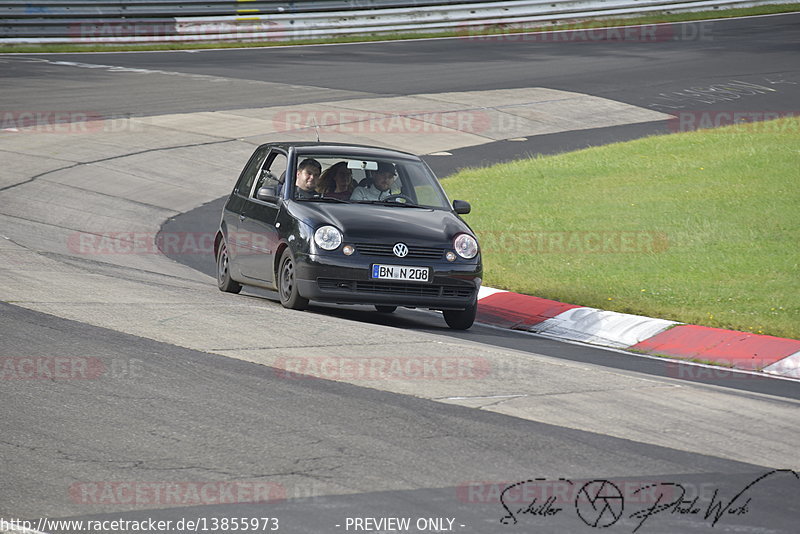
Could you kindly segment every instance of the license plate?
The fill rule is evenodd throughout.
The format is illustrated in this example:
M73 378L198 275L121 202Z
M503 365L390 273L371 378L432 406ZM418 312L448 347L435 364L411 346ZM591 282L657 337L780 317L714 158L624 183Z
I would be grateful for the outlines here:
M393 265L375 264L372 266L371 279L425 282L429 282L430 276L430 269L427 267L403 266Z

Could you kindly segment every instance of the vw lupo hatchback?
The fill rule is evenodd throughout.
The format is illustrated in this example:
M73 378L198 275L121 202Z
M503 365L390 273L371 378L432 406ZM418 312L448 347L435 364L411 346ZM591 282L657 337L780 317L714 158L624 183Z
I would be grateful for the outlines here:
M469 213L470 203L457 200L450 202L434 174L420 158L410 153L365 146L319 143L268 143L257 148L245 167L225 205L214 244L219 290L238 294L244 284L276 290L284 307L302 310L310 300L330 303L371 305L384 314L393 312L398 306L442 310L446 324L455 329L468 329L474 322L482 273L481 255L475 235L459 215Z

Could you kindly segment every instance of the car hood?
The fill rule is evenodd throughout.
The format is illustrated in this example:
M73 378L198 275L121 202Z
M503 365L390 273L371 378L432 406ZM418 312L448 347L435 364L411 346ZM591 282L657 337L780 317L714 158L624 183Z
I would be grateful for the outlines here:
M330 224L340 229L344 234L345 241L392 242L399 240L424 243L449 243L456 234L464 232L474 235L465 222L450 211L419 208L411 208L364 204L347 204L312 202L293 202L290 209L296 217L316 228L324 224Z

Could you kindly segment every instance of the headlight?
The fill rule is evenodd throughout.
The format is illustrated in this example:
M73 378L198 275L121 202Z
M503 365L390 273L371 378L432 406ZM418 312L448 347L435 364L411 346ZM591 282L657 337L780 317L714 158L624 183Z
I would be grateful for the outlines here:
M455 238L453 243L456 253L463 258L468 259L474 258L478 252L478 243L471 235L461 233Z
M314 235L314 241L319 247L325 250L334 250L339 247L342 242L342 234L337 228L327 225L329 226L323 226L317 229Z

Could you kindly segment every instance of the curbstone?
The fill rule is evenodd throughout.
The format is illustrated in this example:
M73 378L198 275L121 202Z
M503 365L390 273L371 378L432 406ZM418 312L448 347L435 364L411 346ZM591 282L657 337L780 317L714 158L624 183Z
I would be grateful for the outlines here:
M648 354L680 359L697 359L724 366L800 379L800 340L790 339L680 323L666 320L602 310L489 288L480 288L477 321L481 323L539 334L547 337L620 349L629 349Z

